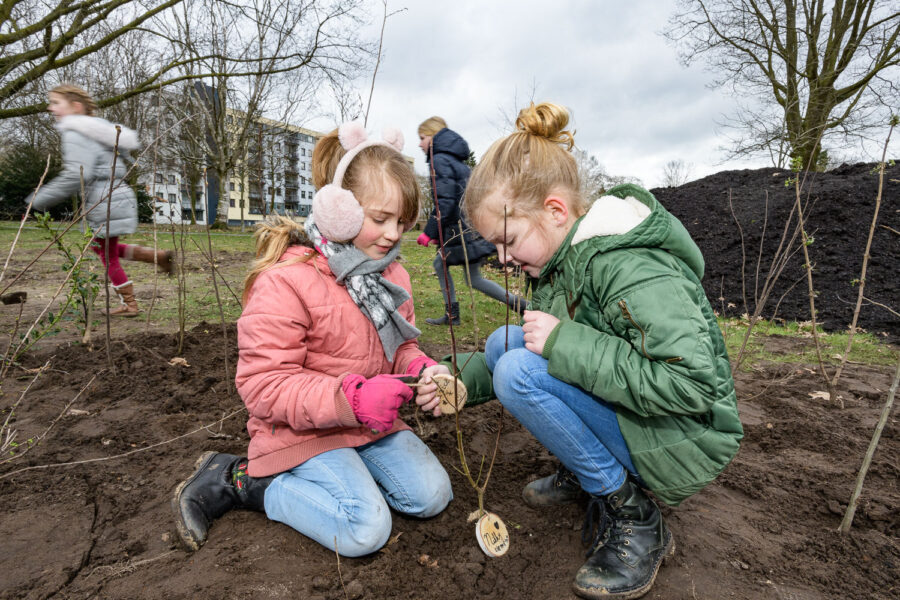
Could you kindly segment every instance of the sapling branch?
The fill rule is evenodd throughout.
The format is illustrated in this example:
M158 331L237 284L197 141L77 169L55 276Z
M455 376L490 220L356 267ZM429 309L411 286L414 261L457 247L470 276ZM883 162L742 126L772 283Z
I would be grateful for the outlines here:
M864 297L867 270L872 243L881 205L884 182L887 149L896 121L892 120L887 134L879 167L879 180L878 189L875 201L875 206L864 252L858 287L858 294L856 303L849 329L847 343L839 364L831 381L829 392L833 392L837 385L852 348L853 340L857 330L857 325Z
M8 267L10 259L13 253L24 225L27 220L31 210L32 203L29 203L26 208L26 211L21 220L18 229L8 253L3 269L0 272L0 281L1 283ZM47 160L43 174L42 174L35 191L35 195L39 192L42 186L49 169L51 156L48 154ZM4 293L9 286L7 288L3 288Z
M812 273L813 269L809 254L809 247L812 242L806 231L805 222L801 200L800 183L795 178L795 198L801 236L801 248L803 253L808 287L808 294L812 332L818 365L829 394L830 399L834 401L837 397L831 380L828 376L822 355L821 346L818 333L815 303L815 292ZM840 408L844 408L842 399Z
M878 445L882 433L890 414L900 381L900 362L898 362L887 398L861 466L857 476L857 480L845 513L839 528L840 533L848 533L851 527L865 478Z
M208 246L208 258L211 266L212 280L221 322L224 347L223 361L225 373L225 380L229 383L228 387L229 393L233 393L235 384L233 379L230 376L230 367L228 355L229 344L226 320L217 281L216 272L213 256L213 251L210 230L208 226L206 230ZM204 187L208 186L206 168L204 168L203 175Z
M107 198L106 209L105 229L103 233L105 238L104 249L105 260L104 263L104 283L106 308L105 315L106 334L105 345L108 366L111 370L115 369L111 356L110 345L111 332L110 311L109 278L109 247L112 197L114 189L116 169L118 154L119 141L121 133L121 125L115 125L116 137L113 152L113 159L111 169L109 194Z

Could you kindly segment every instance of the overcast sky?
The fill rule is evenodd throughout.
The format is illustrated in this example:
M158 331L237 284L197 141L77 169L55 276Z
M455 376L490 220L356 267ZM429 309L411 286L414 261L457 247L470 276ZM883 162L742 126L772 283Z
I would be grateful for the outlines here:
M405 153L416 157L416 170L425 173L424 156L417 147L417 125L429 116L438 115L467 140L478 158L508 129L504 116L513 115L531 99L553 101L568 107L573 115L577 146L598 158L609 174L638 177L647 188L660 185L665 163L678 158L692 165L691 180L725 169L768 166L765 161L720 163L723 155L718 149L725 141L714 122L734 107L726 91L707 88L711 76L700 65L685 69L678 63L675 51L660 34L675 4L666 0L540 0L453 0L406 0L407 9L387 20L384 48L369 116L369 130L378 131L385 123L401 128L406 138ZM309 123L317 129L328 130L330 122ZM364 100L368 98L368 81L362 83ZM404 6L400 2L390 0L391 10ZM376 26L380 27L380 16L375 12Z

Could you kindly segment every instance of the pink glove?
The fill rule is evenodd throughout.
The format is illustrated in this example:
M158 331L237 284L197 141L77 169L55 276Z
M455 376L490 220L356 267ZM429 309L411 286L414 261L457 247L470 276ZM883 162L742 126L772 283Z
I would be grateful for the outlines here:
M388 375L378 375L372 378L368 379L360 375L350 374L345 377L342 383L342 388L358 421L364 425L379 432L389 430L398 416L399 407L413 398L414 392L409 386Z
M411 361L406 370L406 375L419 376L422 371L426 368L437 364L437 362L427 356L423 355Z
M422 246L427 247L433 240L426 233L422 233L417 239L417 243Z

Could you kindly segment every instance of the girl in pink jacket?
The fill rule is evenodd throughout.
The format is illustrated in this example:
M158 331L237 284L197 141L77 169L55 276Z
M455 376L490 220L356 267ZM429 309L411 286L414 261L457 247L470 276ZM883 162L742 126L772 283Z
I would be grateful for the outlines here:
M400 153L403 143L400 132L385 130L384 140L369 139L359 123L347 123L319 140L312 157L313 178L318 191L304 229L286 217L272 217L256 231L257 259L245 283L243 312L238 322L239 359L235 384L249 412L248 429L251 438L247 458L207 451L198 459L194 473L177 487L172 500L180 539L193 551L205 542L211 522L234 507L263 511L270 519L283 522L342 556L362 556L378 550L389 540L392 524L389 508L414 517L431 517L441 512L453 497L448 474L428 447L398 418L399 406L414 399L422 410L440 414L433 375L450 371L423 354L418 348L409 274L397 261L401 236L416 221L421 195L413 171ZM419 376L417 395L400 377Z

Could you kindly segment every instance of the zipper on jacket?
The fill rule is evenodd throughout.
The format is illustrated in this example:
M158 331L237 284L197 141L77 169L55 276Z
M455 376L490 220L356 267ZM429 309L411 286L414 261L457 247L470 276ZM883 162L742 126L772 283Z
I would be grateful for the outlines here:
M635 320L630 312L624 299L621 299L618 303L619 306L624 318L631 322L632 325L640 331L641 337L641 350L645 357L653 361L653 358L646 352L646 333Z

